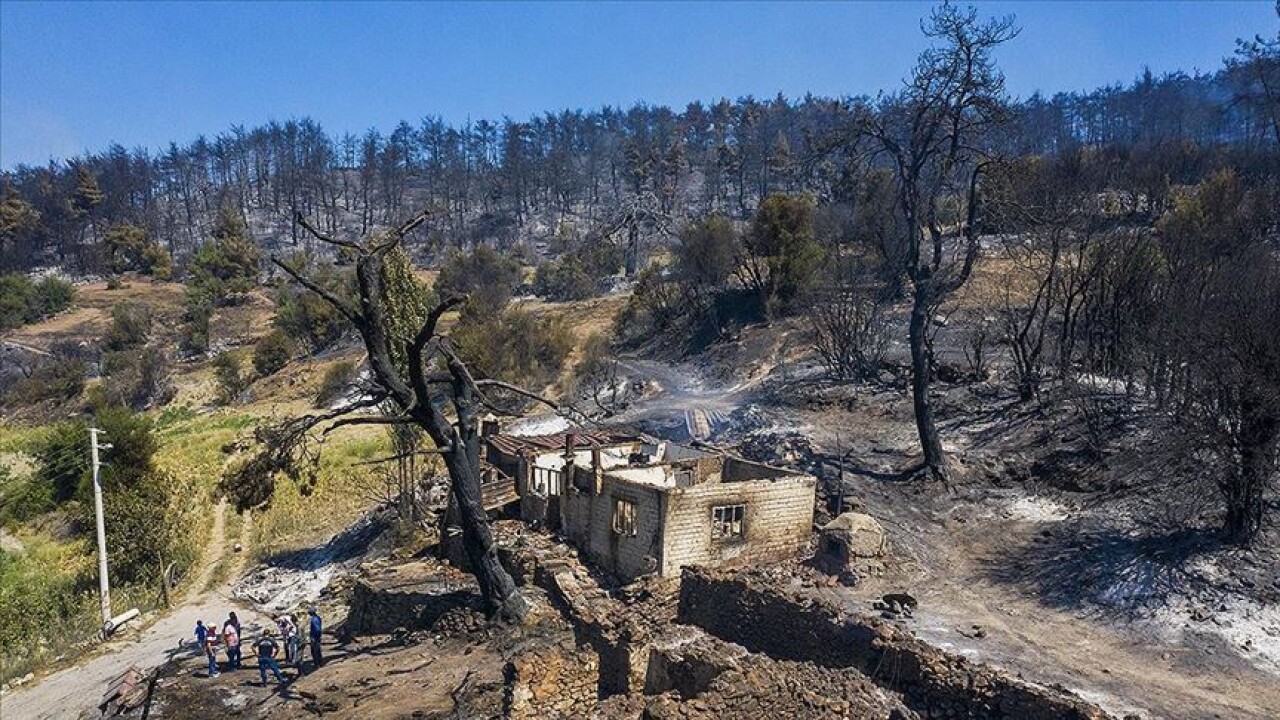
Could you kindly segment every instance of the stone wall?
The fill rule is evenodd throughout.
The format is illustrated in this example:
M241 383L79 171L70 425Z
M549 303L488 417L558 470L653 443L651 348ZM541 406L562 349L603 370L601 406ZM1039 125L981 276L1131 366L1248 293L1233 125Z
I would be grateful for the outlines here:
M678 588L676 580L652 577L642 579L623 588L612 584L583 563L577 551L545 533L534 531L517 523L499 522L493 526L499 541L499 558L518 583L534 585L543 590L572 627L580 649L591 649L598 656L598 697L640 692L644 685L649 656L648 644L658 630L673 625Z
M599 675L598 658L593 651L558 645L528 648L509 659L504 669L506 696L505 716L514 720L535 719L582 718L595 708L598 698L597 684Z
M829 668L857 670L885 689L901 694L907 706L924 717L1005 718L1024 720L1094 720L1108 717L1102 710L1066 692L1038 687L1015 679L995 669L928 645L906 630L876 618L847 615L828 603L791 591L751 575L687 567L682 577L678 621L695 625L720 638L774 658L810 663Z
M379 634L390 633L401 627L409 630L430 628L447 612L461 608L482 612L483 604L474 580L438 563L409 563L393 568L386 568L356 579L352 586L351 605L345 628L356 634Z

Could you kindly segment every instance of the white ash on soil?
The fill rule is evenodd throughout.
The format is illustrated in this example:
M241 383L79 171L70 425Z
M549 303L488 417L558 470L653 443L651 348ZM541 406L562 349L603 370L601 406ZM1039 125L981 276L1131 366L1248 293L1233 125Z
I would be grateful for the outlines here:
M1005 511L1009 517L1020 520L1039 523L1064 521L1069 515L1069 510L1061 504L1049 498L1030 496L1025 496L1013 500Z
M351 573L362 563L377 555L384 554L387 549L385 538L388 516L386 512L370 512L348 529L333 536L324 544L305 550L280 554L267 560L246 574L232 589L233 597L248 601L268 612L286 611L316 600L337 577Z

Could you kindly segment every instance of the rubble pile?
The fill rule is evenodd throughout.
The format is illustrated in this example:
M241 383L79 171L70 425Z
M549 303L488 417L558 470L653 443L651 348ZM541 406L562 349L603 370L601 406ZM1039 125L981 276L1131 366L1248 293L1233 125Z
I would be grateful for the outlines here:
M919 716L859 673L829 669L809 663L781 661L753 653L695 630L681 629L672 643L655 645L651 653L646 693L654 696L632 717L653 718L709 718L730 708L737 716L815 718L855 717L912 719Z
M493 531L500 539L500 558L520 583L531 583L544 590L572 626L579 644L591 647L599 657L600 697L637 691L643 687L648 660L648 645L659 631L674 622L677 588L674 581L655 578L634 583L624 591L608 578L599 578L579 557L576 551L558 542L549 535L531 530L519 523L496 523Z
M820 455L807 435L793 431L760 430L746 436L736 448L737 452L745 459L766 464L798 469L817 474L821 471Z

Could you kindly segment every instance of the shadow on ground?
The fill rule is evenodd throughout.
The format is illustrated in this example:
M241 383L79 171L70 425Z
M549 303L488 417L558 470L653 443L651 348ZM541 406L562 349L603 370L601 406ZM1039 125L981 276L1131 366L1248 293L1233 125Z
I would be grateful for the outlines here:
M1171 598L1200 590L1201 581L1186 568L1190 559L1219 547L1216 535L1200 529L1162 533L1136 534L1109 528L1092 529L1061 527L1048 536L1040 535L1026 545L1004 548L999 554L982 560L981 571L986 578L996 583L1014 586L1032 594L1051 607L1115 616L1138 616L1162 606Z

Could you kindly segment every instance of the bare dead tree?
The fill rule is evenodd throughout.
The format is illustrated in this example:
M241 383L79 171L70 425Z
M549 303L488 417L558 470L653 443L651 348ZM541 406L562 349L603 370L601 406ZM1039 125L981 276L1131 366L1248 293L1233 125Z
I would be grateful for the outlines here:
M1019 397L1024 403L1039 395L1040 383L1044 379L1047 351L1046 342L1058 303L1057 291L1059 287L1057 280L1062 253L1061 230L1055 229L1047 233L1047 241L1043 244L1019 238L1005 244L1005 253L1024 274L1030 276L1030 292L1015 282L1007 282L1003 288L1000 312L1004 340L1008 345L1013 361Z
M963 353L970 370L974 377L984 380L987 376L987 363L990 358L990 347L992 340L992 326L995 319L983 316L974 318L968 324L968 329L964 336Z
M1097 250L1102 222L1090 189L1081 176L1079 156L1068 154L1054 158L1032 157L1001 163L993 174L988 197L990 220L1001 228L1003 257L1014 267L1003 283L1001 317L1004 343L1010 348L1020 398L1025 402L1038 395L1041 383L1056 369L1059 377L1066 377L1071 364L1082 305L1103 264L1103 257Z
M589 395L602 417L609 417L624 409L630 399L630 386L617 359L612 353L607 338L602 334L595 334L586 341L582 360L577 370L577 378L581 395Z
M418 328L407 337L397 336L391 327L385 275L387 256L400 245L406 235L425 223L429 213L422 212L386 233L372 235L359 242L326 236L299 215L296 223L317 240L342 249L355 258L358 302L350 301L279 258L271 260L297 282L327 301L357 329L365 345L374 388L366 396L328 412L291 419L257 433L266 446L231 479L231 485L257 487L256 499L269 498L269 476L279 471L298 478L301 466L317 457L313 431L320 430L321 437L345 425L413 425L430 437L448 472L467 558L492 615L514 621L525 615L528 605L499 561L480 493L480 413L485 410L501 412L488 393L509 393L559 409L558 404L516 386L495 379L476 378L439 329L441 317L464 302L465 296L445 297L427 311ZM382 403L389 403L390 412L375 412Z
M871 298L861 297L850 291L842 291L812 300L806 313L814 334L814 347L829 373L840 380L872 379L880 369L889 344L889 324L880 304Z
M947 2L935 10L922 26L926 36L941 42L922 54L904 89L882 99L879 110L867 125L878 155L888 159L896 181L898 204L905 230L883 249L886 260L899 260L911 286L913 299L909 325L909 343L912 361L912 398L924 467L935 479L948 480L948 471L929 396L931 365L926 336L930 318L943 301L967 282L979 253L980 183L990 158L983 145L989 132L1007 119L1004 79L991 57L995 48L1018 35L1012 17L980 22L974 9L961 10Z

